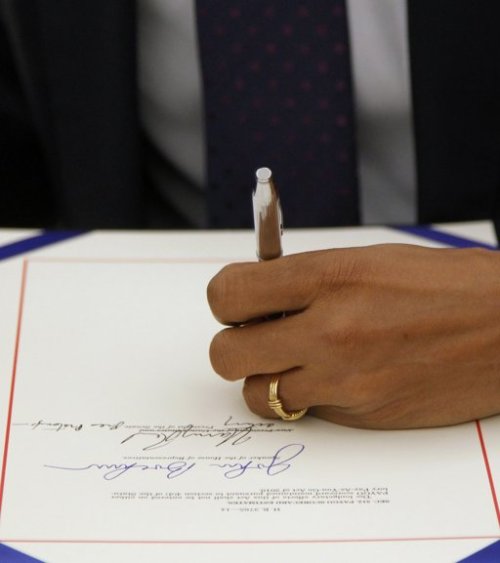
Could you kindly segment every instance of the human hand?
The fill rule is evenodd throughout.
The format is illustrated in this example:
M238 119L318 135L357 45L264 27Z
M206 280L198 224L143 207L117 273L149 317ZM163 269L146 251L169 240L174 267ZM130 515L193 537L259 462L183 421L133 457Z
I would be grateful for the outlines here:
M280 374L279 394L285 409L289 411L310 407L309 413L343 425L372 428L402 428L449 425L500 413L500 254L476 249L435 249L406 245L379 245L368 247L302 253L265 262L232 264L222 269L208 285L208 298L213 314L222 323L240 325L224 329L215 336L210 347L210 358L215 371L228 380L245 379L244 397L251 411L265 417L276 417L267 404L270 374ZM265 319L276 312L286 312L287 316L271 320Z

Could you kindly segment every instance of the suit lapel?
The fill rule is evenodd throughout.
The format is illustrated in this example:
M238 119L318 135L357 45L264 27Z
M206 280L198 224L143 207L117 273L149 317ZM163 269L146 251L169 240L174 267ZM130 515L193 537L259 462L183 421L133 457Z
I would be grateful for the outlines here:
M24 3L10 2L9 11L19 19L19 29L23 32L34 31L38 34L37 41L26 34L20 39L25 51L25 60L30 76L36 76L34 105L38 102L38 115L49 149L48 153L54 182L59 192L60 214L70 224L75 225L119 227L127 225L141 226L141 197L139 131L137 111L135 16L135 0L92 0L84 2L70 2L66 0L33 0ZM33 67L36 61L42 69Z

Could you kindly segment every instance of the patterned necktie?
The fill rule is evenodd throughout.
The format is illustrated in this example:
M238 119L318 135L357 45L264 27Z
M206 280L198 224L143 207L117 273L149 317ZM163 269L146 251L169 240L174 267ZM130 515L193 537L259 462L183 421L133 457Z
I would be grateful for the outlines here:
M211 227L250 227L252 223L251 192L254 186L254 171L262 165L272 168L280 193L286 227L299 227L357 224L359 220L354 139L353 108L345 0L197 0L198 31L205 100L209 222Z

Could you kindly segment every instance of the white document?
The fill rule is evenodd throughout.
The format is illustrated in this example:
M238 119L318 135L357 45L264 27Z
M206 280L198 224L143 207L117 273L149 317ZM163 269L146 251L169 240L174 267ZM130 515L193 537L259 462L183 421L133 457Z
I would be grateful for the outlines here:
M207 282L223 263L190 259L63 259L34 257L24 265L8 410L1 494L0 540L13 546L64 545L133 546L159 544L164 549L206 545L205 560L221 560L243 546L277 546L281 555L292 559L300 546L324 547L343 544L480 540L493 540L499 536L499 512L496 491L500 467L500 419L448 428L411 431L367 431L344 428L309 417L295 423L262 420L248 412L240 394L241 384L225 382L213 373L208 360L209 341L219 327L210 315L204 294ZM137 560L137 551L122 551L119 561ZM56 561L85 561L67 552Z

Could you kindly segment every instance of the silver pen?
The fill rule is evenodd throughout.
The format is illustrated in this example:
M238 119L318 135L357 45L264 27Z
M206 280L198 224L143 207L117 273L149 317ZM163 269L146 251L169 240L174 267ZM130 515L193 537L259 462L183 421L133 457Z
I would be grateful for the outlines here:
M256 170L256 184L253 194L253 202L254 220L257 243L257 256L260 261L271 260L282 256L281 238L282 234L282 214L278 192L274 183L271 170L266 167ZM307 408L288 412L283 405L279 395L280 374L275 374L270 378L267 403L270 409L284 421L294 421L303 417L307 413ZM283 319L286 314L278 312L267 316L262 320L273 321Z
M282 214L278 192L274 183L271 170L267 166L256 170L256 183L252 198L257 248L257 256L260 261L274 259L282 256L282 250L281 239L283 226L282 225Z

